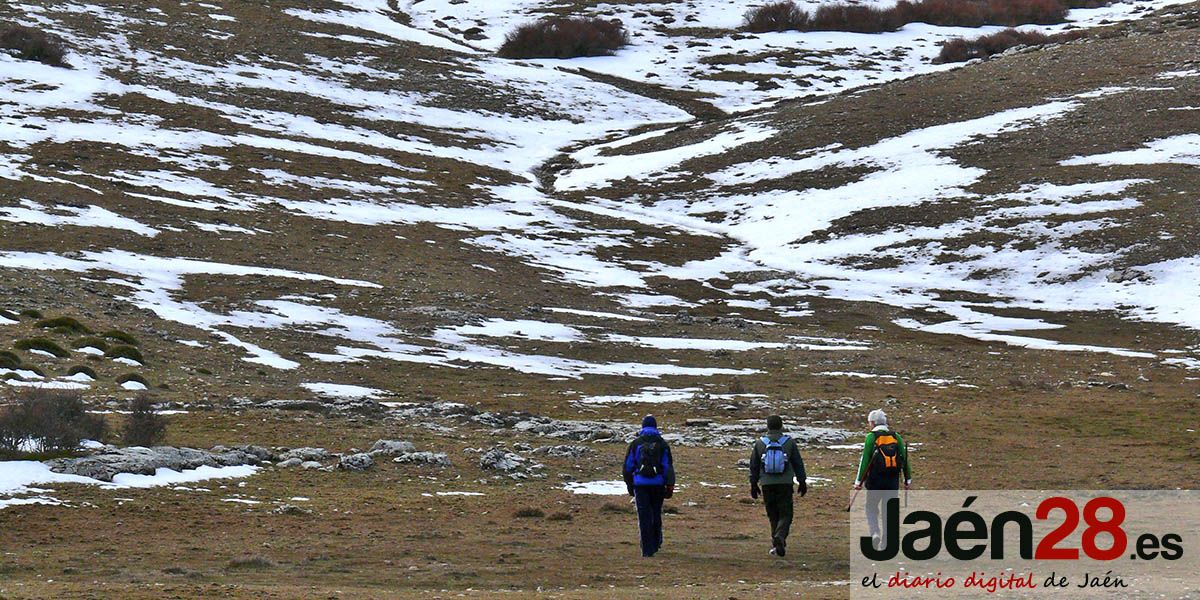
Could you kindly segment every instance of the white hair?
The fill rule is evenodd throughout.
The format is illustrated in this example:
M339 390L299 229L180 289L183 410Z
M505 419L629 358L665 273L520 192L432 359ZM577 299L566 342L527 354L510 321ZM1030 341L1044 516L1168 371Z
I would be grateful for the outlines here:
M870 412L868 416L868 421L874 425L887 425L887 417L882 409L875 409Z

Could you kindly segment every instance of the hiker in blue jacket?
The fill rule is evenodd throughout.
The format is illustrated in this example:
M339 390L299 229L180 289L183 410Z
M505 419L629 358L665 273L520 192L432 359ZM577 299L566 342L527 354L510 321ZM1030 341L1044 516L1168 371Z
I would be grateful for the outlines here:
M655 416L645 416L639 436L629 445L624 463L623 476L629 495L635 498L638 514L642 557L652 557L663 544L662 519L663 500L673 495L675 480L674 466L669 447L658 430Z

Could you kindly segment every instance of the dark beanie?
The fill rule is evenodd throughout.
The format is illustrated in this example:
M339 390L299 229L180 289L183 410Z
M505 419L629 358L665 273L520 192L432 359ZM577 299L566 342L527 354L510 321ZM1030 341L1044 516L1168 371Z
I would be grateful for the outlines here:
M647 415L642 422L642 428L657 428L657 423L655 417L651 415Z
M783 427L783 421L780 415L772 415L767 418L767 427L769 431L782 431Z

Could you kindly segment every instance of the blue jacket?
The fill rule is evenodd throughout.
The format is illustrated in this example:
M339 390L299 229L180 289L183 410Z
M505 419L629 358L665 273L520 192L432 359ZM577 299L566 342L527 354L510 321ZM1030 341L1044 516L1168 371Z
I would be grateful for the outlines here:
M642 429L638 437L629 445L624 463L623 475L630 495L633 495L633 486L668 486L673 487L675 483L675 476L670 449L656 428L647 427ZM663 450L661 454L661 465L658 474L652 477L646 477L636 472L640 460L643 442L656 441L663 445Z

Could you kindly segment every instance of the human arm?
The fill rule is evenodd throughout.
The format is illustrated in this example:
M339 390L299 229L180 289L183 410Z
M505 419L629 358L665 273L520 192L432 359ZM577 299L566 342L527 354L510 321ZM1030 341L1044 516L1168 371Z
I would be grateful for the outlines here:
M634 496L634 481L633 477L634 459L634 454L637 442L637 440L629 445L623 465L623 478L626 485L628 494Z
M854 485L855 489L860 489L867 474L874 449L875 433L873 432L868 434L865 440L859 466L856 475Z
M791 451L789 458L797 481L801 497L805 496L808 491L806 469L799 449L799 445L793 439Z
M664 483L666 488L673 491L675 485L676 477L672 453L669 445L664 442L663 462L664 476Z
M898 452L901 463L903 465L904 483L906 489L912 486L912 475L910 463L907 451L907 444L899 434L894 434L898 442Z
M761 457L760 442L756 441L752 447L750 459L750 472L749 476L750 482L750 492L752 499L757 499L760 493L759 483L761 463Z

